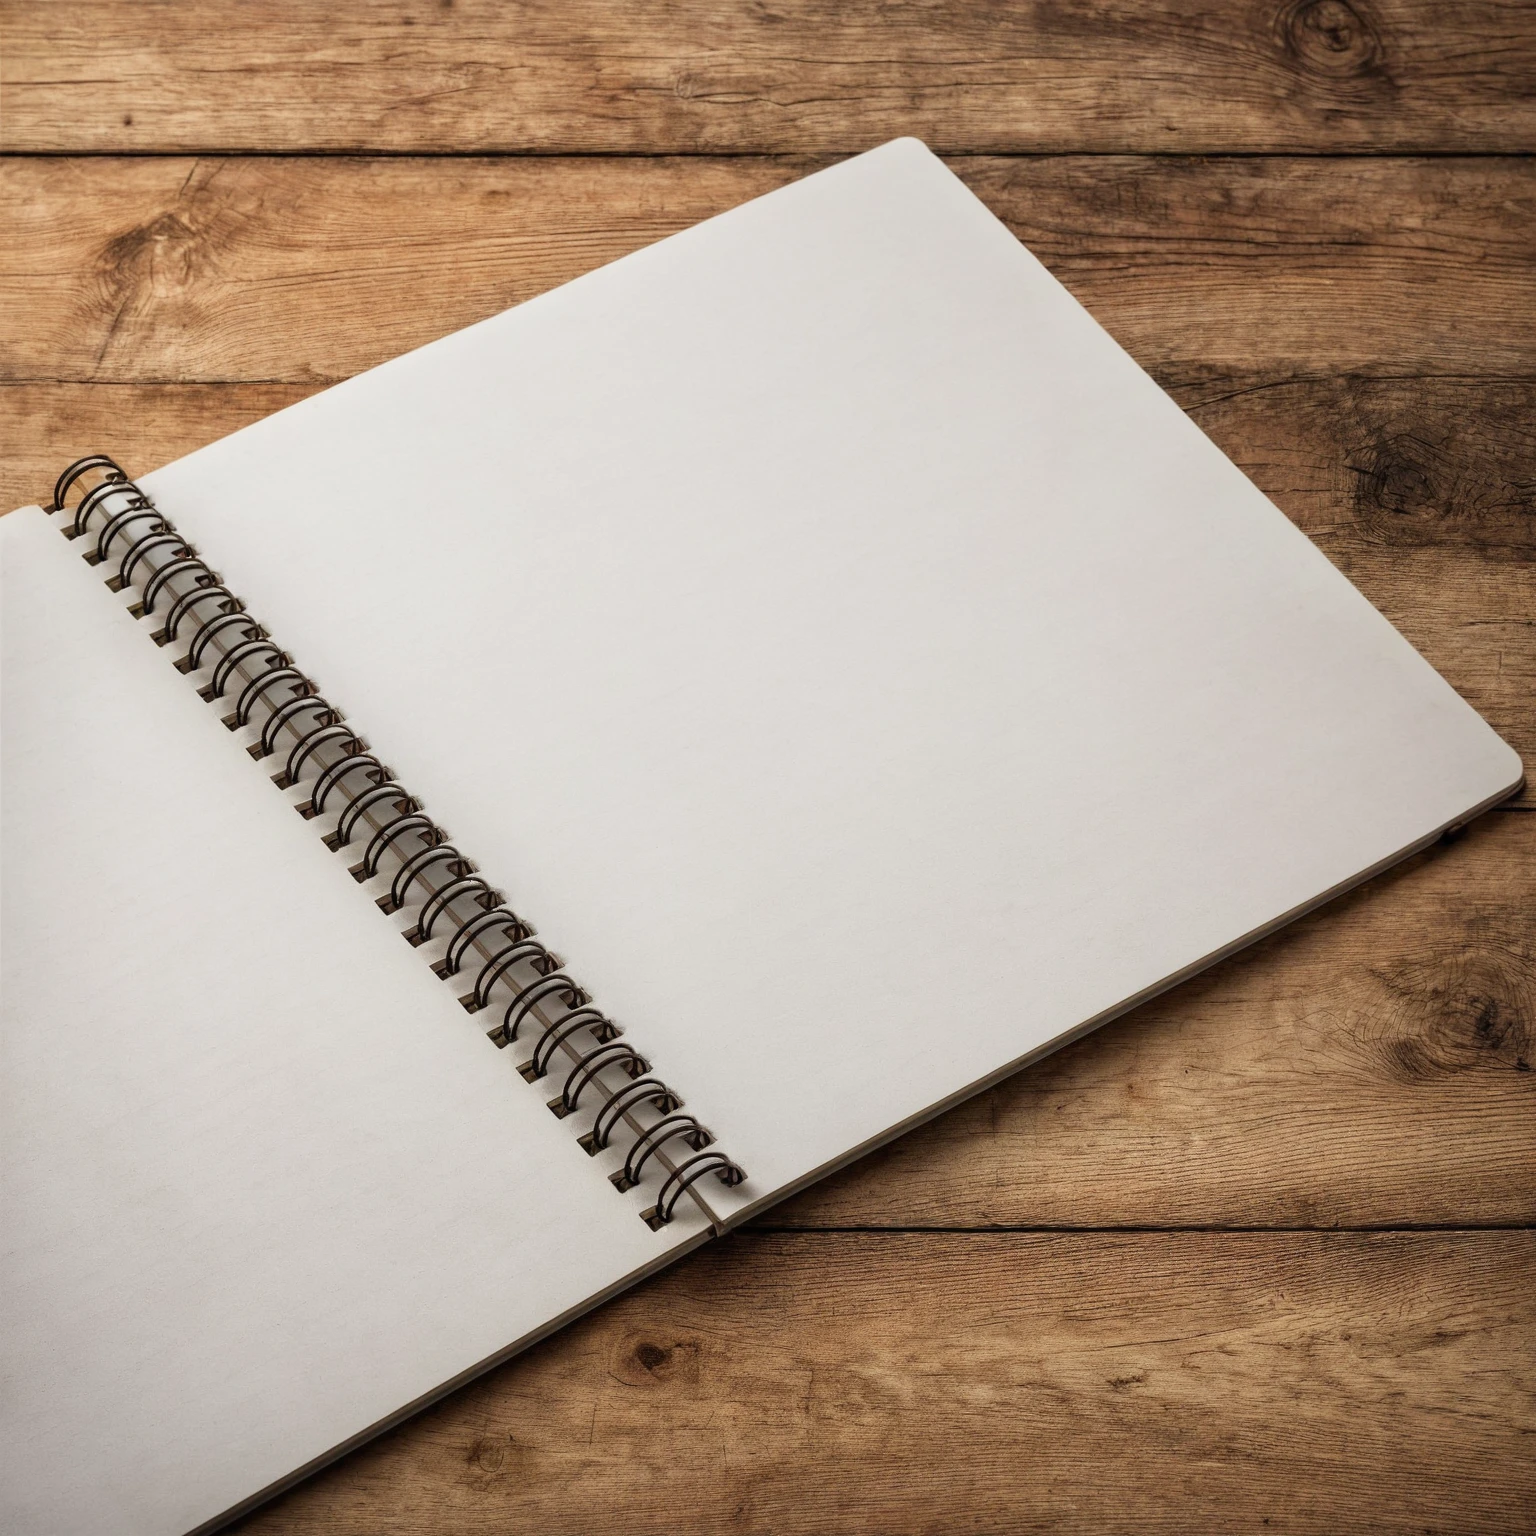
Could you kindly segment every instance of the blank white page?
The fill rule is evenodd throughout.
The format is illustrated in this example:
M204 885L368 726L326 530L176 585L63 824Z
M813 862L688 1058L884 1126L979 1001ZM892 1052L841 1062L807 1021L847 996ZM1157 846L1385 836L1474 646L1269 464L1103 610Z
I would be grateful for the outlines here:
M1519 760L935 158L908 139L822 172L307 401L146 478L148 488L543 934L748 1171L737 1209L768 1199L1395 859L1518 784Z
M1 1232L0 1526L8 1535L175 1536L212 1518L673 1253L698 1231L691 1217L654 1235L498 1052L246 754L70 543L34 508L0 519L0 1143L4 1172Z

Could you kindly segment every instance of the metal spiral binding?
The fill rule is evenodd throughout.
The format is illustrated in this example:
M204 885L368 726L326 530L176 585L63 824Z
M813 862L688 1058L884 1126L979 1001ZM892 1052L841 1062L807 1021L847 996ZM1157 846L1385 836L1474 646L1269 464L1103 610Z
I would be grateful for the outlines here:
M474 985L459 1001L473 1015L504 1001L499 1022L486 1036L502 1049L530 1030L531 1054L517 1069L529 1083L546 1079L560 1061L565 1070L548 1108L560 1119L579 1114L585 1101L597 1099L591 1126L576 1140L591 1157L609 1150L625 1134L624 1165L610 1179L621 1193L641 1186L652 1163L661 1171L655 1203L640 1213L653 1230L668 1224L687 1195L718 1232L724 1225L695 1186L708 1175L730 1188L747 1177L667 1086L565 969L565 962L534 938L535 930L478 871L318 689L113 459L95 453L66 468L55 486L50 514L65 513L71 491L80 495L62 530L70 540L96 535L84 558L92 566L117 561L107 584L114 592L138 591L129 611L136 619L162 618L152 637L158 645L187 646L175 664L185 675L212 671L200 694L209 703L234 695L234 709L222 718L227 729L257 733L247 750L258 761L287 750L273 783L286 792L308 782L309 797L295 806L306 819L336 819L324 842L335 852L366 836L361 859L349 871L362 884L388 876L389 888L375 903L388 916L417 904L416 922L403 935L415 947L447 940L433 971L446 982L479 959Z

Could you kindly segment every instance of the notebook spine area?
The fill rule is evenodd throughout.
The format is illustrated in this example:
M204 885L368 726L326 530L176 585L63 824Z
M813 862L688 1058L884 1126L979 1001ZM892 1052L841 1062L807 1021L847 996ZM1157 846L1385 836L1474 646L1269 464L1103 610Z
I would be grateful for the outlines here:
M250 757L279 767L271 776L278 789L293 792L298 813L321 824L326 847L350 860L349 871L360 884L377 886L376 904L387 916L414 915L403 937L440 954L431 967L441 980L469 988L458 998L466 1011L492 1021L486 1036L496 1047L526 1046L530 1053L517 1069L530 1084L549 1083L558 1088L547 1108L585 1128L575 1140L591 1156L624 1154L609 1180L622 1193L652 1187L655 1197L639 1213L654 1230L669 1224L685 1197L717 1231L724 1225L698 1185L710 1177L730 1188L747 1177L641 1055L546 946L377 756L123 469L107 455L93 454L67 467L55 486L50 515L61 515L64 537L85 543L84 560L109 567L108 588L131 597L134 618L151 621L154 642L180 653L174 666L200 683L200 697L227 710L222 721L231 732L247 733Z

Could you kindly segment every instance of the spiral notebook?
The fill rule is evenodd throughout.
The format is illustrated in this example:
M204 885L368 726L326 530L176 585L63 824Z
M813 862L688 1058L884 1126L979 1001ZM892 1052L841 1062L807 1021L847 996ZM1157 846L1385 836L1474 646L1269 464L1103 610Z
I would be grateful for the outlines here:
M819 1177L1421 848L1519 786L1519 760L923 146L907 139L826 170L317 396L154 473L136 476L131 435L66 471L52 500L0 522L3 565L4 1445L2 1522L6 1531L176 1533L212 1527L611 1295Z

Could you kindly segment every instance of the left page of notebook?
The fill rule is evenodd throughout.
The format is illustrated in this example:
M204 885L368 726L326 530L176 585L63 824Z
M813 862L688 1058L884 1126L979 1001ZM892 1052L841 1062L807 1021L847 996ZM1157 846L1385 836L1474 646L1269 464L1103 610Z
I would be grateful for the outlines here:
M9 1533L110 1532L170 1536L200 1526L699 1240L689 1220L651 1233L432 974L178 672L43 513L29 508L0 520L0 1143L3 1150L0 1527Z

